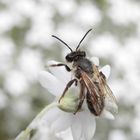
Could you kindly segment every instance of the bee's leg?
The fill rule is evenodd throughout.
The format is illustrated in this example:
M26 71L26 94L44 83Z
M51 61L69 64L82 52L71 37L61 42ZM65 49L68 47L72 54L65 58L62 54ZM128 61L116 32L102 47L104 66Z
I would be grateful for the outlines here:
M60 98L59 101L59 103L64 96L67 91L72 85L74 82L77 83L77 79L72 79L74 80L69 81L64 90L63 93Z
M84 92L85 88L84 84L81 83L80 95L79 96L80 101L78 105L77 110L73 113L75 114L80 110L85 98L85 90Z
M58 64L53 64L49 66L54 67L64 66L67 71L70 72L71 70L66 64L60 63Z

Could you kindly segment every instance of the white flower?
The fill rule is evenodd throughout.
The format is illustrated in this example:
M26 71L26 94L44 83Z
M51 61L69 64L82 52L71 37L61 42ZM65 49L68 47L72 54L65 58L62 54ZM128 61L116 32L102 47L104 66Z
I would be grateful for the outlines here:
M37 139L43 140L47 139L48 140L81 140L90 140L93 138L95 131L96 126L95 117L93 114L91 114L85 102L84 102L80 111L79 111L74 115L73 113L75 112L79 102L79 89L77 86L73 86L66 92L65 96L61 99L60 104L58 101L62 94L68 82L73 78L71 72L67 72L64 67L49 67L48 71L42 71L40 74L40 79L39 79L42 86L43 86L51 93L56 97L53 103L52 103L44 108L31 123L26 129L19 134L15 140L39 140ZM117 112L117 106L114 101L110 99L112 98L105 98L105 106L103 111L101 115L99 116L114 119L113 113ZM107 64L106 66L99 70L104 73L104 74L108 79L110 72L110 68ZM99 65L99 61L98 58L92 58L90 59L95 65ZM49 65L59 63L54 61L53 61L49 61Z
M35 118L26 129L19 134L15 139L16 140L39 140L37 139L42 140L62 140L62 138L58 135L52 131L51 131L47 122L43 119L45 115L46 115L48 111L54 107L55 107L59 104L55 103L52 103L50 104L43 109Z
M49 110L43 115L42 119L45 123L51 132L58 133L66 130L70 128L72 133L73 139L76 140L90 140L93 138L96 126L95 117L87 108L85 102L82 106L82 109L78 112L75 114L72 113L77 106L78 101L77 100L79 96L79 88L72 86L65 95L58 106L53 108ZM58 101L62 94L67 84L72 78L72 74L71 72L67 72L65 68L63 67L50 67L49 66L48 71L42 71L40 74L40 82L42 86L46 88L49 92L55 96L56 98L54 102L58 102ZM106 99L106 104L107 104L101 116L106 117L112 119L114 118L112 114L112 109L115 113L117 110L117 105ZM101 69L101 70L105 75L108 79L108 77L110 73L110 68L108 65ZM91 61L95 63L97 65L99 65L99 62L97 58L92 58ZM49 64L56 64L59 62L51 61L50 60Z

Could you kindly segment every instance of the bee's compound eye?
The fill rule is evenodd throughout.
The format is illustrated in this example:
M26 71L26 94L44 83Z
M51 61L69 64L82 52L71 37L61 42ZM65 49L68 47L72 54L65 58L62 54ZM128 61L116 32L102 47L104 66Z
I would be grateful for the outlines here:
M69 55L69 53L65 58L68 62L72 62L73 60Z

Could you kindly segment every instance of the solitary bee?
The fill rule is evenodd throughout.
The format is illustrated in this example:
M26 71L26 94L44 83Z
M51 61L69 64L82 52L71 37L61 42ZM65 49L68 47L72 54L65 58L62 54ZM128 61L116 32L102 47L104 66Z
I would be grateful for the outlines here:
M70 71L74 70L74 72L75 78L69 81L66 86L61 97L60 96L59 102L65 95L65 94L70 87L75 83L76 86L78 82L80 83L80 87L79 102L78 106L75 112L73 113L75 114L81 109L84 99L86 98L87 105L91 113L92 113L96 116L100 116L105 106L105 99L110 97L111 101L116 102L116 100L111 90L107 84L105 75L101 72L99 71L98 66L97 66L90 61L90 60L86 58L86 52L84 51L79 50L81 44L84 39L87 35L92 29L89 29L80 41L75 51L74 51L62 40L56 36L53 35L51 36L57 39L67 46L71 52L68 54L67 54L65 58L67 62L72 63L72 69L67 65L62 63L50 65L53 67L59 66L63 66L67 69L66 70L70 72Z

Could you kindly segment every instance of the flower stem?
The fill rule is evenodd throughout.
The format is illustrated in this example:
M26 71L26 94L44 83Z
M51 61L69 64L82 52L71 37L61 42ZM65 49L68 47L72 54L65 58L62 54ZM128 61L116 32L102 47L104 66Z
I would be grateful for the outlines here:
M19 134L16 138L15 140L30 140L31 134L32 131L36 129L37 129L38 126L40 121L42 118L50 109L58 106L58 103L56 102L54 102L50 104L45 107L33 120L26 129Z

